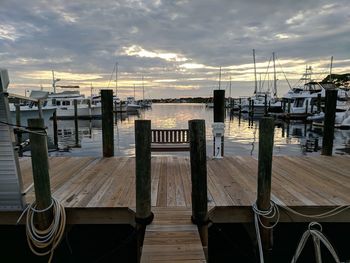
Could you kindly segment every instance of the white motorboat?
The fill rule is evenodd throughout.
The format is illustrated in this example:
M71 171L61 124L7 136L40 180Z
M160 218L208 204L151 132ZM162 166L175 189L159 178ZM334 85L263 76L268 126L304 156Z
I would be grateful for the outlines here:
M91 97L91 112L92 118L100 118L102 114L102 112L101 107L102 109L101 97L100 95L96 95ZM114 112L126 112L126 104L121 102L121 101L118 97L114 96L113 97Z
M137 104L134 97L127 97L126 104L126 109L128 112L131 111L136 111L140 109L142 107L138 104Z
M85 98L85 96L81 95L79 91L65 91L58 93L49 93L47 100L47 106L55 106L57 109L57 118L62 119L69 119L74 118L75 114L74 109L74 100L77 100L77 112L78 118L85 119L91 118L91 104L89 99Z
M13 94L10 96L18 100L25 101L27 102L19 104L20 116L20 125L27 126L27 120L33 118L43 118L46 124L48 120L52 117L54 112L56 111L56 107L47 105L47 101L46 100L48 96L48 92L40 91L32 91L29 97L23 97L19 95ZM9 103L9 107L11 115L11 120L13 124L16 124L16 107L15 103ZM40 111L38 105L33 100L41 100L41 113Z

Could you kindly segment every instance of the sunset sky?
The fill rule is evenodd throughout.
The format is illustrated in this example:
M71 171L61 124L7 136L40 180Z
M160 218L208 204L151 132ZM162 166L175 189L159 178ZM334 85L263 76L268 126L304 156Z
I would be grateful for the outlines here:
M41 89L52 91L52 69L60 80L57 85L79 85L83 94L90 95L91 84L95 94L102 88L115 88L115 76L110 75L118 62L118 94L122 98L133 94L135 85L137 99L142 97L142 83L144 83L146 98L155 98L211 96L213 89L218 88L219 68L222 67L221 87L226 89L229 96L229 80L232 80L232 96L252 95L254 87L253 61L252 50L256 50L258 78L265 79L263 89L269 88L268 79L273 80L272 62L270 62L269 77L265 74L273 51L276 53L276 63L278 94L282 95L289 89L284 74L288 79L291 85L295 85L307 66L312 66L315 79L322 79L329 73L330 59L333 55L333 73L341 73L350 72L350 2L346 0L325 1L321 0L298 0L294 1L266 0L228 0L224 1L196 0L175 0L118 1L106 0L94 1L78 0L70 1L0 0L0 67L8 69L11 83L10 88L11 92L24 95L25 90Z

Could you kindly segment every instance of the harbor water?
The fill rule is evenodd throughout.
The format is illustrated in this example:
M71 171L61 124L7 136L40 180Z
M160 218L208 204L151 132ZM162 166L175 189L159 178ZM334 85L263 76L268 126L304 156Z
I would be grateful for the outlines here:
M204 119L206 123L207 155L212 157L213 153L213 138L212 134L213 112L213 108L206 108L204 104L191 104L180 103L176 104L153 104L151 109L142 110L133 114L115 114L114 135L114 147L116 156L133 156L135 151L134 132L134 121L140 119L146 119L151 120L152 128L157 129L181 129L188 128L188 121L192 119ZM75 136L74 120L58 120L58 142L60 150L49 153L55 156L102 156L102 120L98 119L96 120L79 120L78 125L79 129L78 136ZM322 127L318 127L300 122L285 122L276 120L274 140L274 155L292 155L296 156L309 155L319 155L322 144L322 137L323 131ZM225 120L225 134L224 138L225 150L225 155L238 155L245 156L249 155L258 157L259 118L251 119L246 115L231 114L227 109ZM336 130L334 136L334 154L350 154L350 130ZM48 124L49 145L53 148L53 125L51 120ZM188 155L188 152L173 153L171 154Z

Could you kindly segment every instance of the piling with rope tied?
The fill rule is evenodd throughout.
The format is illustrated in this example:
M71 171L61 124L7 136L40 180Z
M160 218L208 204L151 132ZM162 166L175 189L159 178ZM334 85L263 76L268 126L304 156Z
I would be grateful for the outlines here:
M204 251L207 258L208 258L208 216L207 177L206 146L205 120L189 120L190 153L191 179L192 185L191 197L192 203L192 219L193 223L197 224L201 239Z
M30 131L35 131L35 133L29 133L29 137L31 144L31 155L33 174L33 178L37 208L41 210L48 208L51 204L52 200L51 195L50 181L49 174L49 169L47 139L45 135L46 133L44 121L43 119L28 119L28 127ZM37 214L37 217L39 228L45 229L49 227L52 219L52 210Z
M259 142L258 165L258 176L257 195L257 199L256 206L259 211L265 211L269 212L271 208L270 197L271 199L271 186L272 164L273 147L274 135L274 119L270 117L264 117L260 120L259 127ZM264 258L268 260L270 256L272 249L272 229L265 228L259 225L261 236L262 246ZM268 227L269 223L267 218L260 218L262 224Z

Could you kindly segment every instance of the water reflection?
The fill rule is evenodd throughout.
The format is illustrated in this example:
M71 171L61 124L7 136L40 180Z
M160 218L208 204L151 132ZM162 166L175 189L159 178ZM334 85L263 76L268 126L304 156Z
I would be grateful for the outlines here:
M152 128L175 129L179 129L188 128L188 121L192 119L204 119L206 123L207 147L207 155L211 156L213 144L212 131L211 126L213 122L213 109L208 109L202 104L153 104L152 109L142 111L135 115L125 114L119 114L115 115L114 135L115 151L115 156L127 156L134 155L134 121L140 119L148 119L152 121ZM288 123L276 121L274 141L274 155L311 155L320 154L320 146L322 143L322 128L313 127L309 124L294 122ZM78 120L78 134L75 130L73 121L58 121L58 139L60 148L69 148L69 152L57 152L53 154L58 155L89 156L102 156L102 120L94 120L90 121L84 120ZM251 155L257 157L258 153L259 120L250 118L246 115L234 115L227 111L225 122L225 155ZM335 130L334 151L335 154L349 154L350 142L350 131L343 131ZM53 139L53 131L51 122L48 133L50 137L49 140L52 145ZM181 155L188 155L188 153L175 153ZM77 144L82 148L76 148Z

